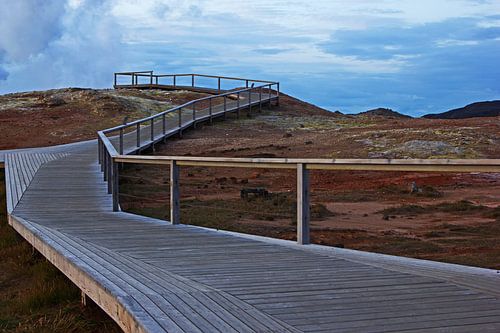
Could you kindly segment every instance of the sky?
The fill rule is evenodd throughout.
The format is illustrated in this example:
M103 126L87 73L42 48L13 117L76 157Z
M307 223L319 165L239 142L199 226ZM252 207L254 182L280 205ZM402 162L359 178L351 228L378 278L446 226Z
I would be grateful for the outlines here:
M114 71L151 70L161 73L189 72L254 78L280 81L282 91L332 111L339 110L345 113L356 113L383 106L414 116L444 111L478 101L500 99L500 0L355 0L347 1L325 0L255 0L249 1L211 0L17 0L0 2L0 94L13 92L66 87L110 88Z

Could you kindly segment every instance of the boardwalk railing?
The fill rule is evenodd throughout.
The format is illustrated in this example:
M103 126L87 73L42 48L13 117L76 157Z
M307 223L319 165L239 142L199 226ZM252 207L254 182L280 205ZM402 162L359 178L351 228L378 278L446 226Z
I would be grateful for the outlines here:
M262 88L272 89L274 86L279 95L279 82L232 77L197 74L154 74L153 71L142 71L138 72L119 72L114 74L114 88L139 87L158 87L178 89L184 88L206 88L206 87L197 86L199 79L210 79L217 82L217 88L207 88L219 92L219 94L225 90L222 88L225 83L230 82L248 88L253 85L257 85ZM188 84L183 84L179 81L186 78L189 80ZM130 79L130 83L119 83L123 77L128 82Z
M339 170L384 171L437 172L500 172L500 159L366 159L299 159L277 158L237 158L170 156L132 156L127 154L138 152L145 147L176 133L181 133L183 129L200 121L210 120L216 116L224 115L228 112L239 112L241 108L261 106L265 103L270 105L272 100L279 101L279 88L273 91L272 86L279 87L279 83L241 79L252 83L259 82L264 84L259 86L241 89L195 100L159 114L120 126L98 132L99 158L105 179L108 183L108 191L113 194L113 210L119 211L119 163L168 165L170 169L170 221L174 224L180 223L179 167L186 166L295 169L297 173L297 243L302 244L309 244L310 235L310 193L309 174L310 170ZM116 73L120 75L131 75L135 86L139 77L148 76L154 87L160 75L154 75L150 72L132 72L130 73ZM126 149L125 141L130 141L133 137L136 146ZM166 126L172 119L175 123L174 127ZM188 118L182 111L189 110ZM183 74L174 76L196 75L197 74ZM168 117L169 114L175 114L176 118ZM216 100L223 104L214 104ZM143 137L146 130L148 137ZM264 95L262 88L266 89Z

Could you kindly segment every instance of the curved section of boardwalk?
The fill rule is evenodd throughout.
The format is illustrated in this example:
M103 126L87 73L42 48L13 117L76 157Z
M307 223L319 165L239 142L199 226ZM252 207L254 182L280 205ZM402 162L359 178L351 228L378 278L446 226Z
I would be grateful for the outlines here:
M97 143L87 143L58 150L58 154L47 156L31 151L9 154L5 159L10 197L16 196L16 203L12 198L9 218L10 224L112 317L127 331L158 332L489 332L500 332L500 279L494 271L315 246L298 246L288 242L182 225L171 225L166 222L121 212L112 212L112 201L97 161Z

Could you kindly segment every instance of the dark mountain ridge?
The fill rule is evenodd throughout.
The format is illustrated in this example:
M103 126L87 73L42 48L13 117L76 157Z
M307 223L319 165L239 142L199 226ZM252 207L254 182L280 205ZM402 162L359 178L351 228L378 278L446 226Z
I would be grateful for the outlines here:
M461 119L477 117L491 117L500 116L500 100L496 100L494 101L490 101L478 102L470 104L464 107L451 110L441 113L424 115L423 118L434 119Z

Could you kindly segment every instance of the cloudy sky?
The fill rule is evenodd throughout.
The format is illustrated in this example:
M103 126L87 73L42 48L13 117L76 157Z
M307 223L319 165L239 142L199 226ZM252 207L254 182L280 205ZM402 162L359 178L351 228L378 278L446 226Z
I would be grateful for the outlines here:
M70 86L97 87L111 87L113 71L153 69L158 72L193 72L253 77L280 81L284 91L328 109L346 112L358 112L377 107L387 107L416 116L432 112L440 112L476 101L500 99L500 0L360 0L346 1L324 0L259 0L245 1L223 0L17 0L0 2L0 93Z

